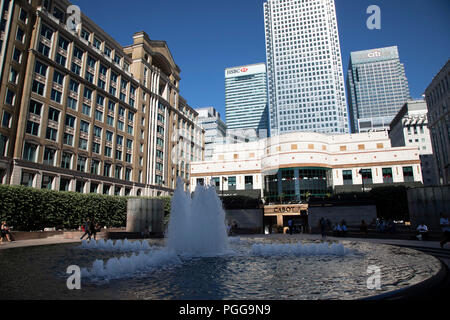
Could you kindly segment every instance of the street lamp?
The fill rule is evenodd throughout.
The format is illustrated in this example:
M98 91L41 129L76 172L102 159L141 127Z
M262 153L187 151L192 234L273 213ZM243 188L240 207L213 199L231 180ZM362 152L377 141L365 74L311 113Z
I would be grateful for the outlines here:
M224 192L223 183L226 182L227 182L227 178L226 177L222 177L221 184L221 190L222 188L221 192L222 198L222 203L223 201L223 190Z
M359 171L360 176L361 174L362 180L362 186L363 192L365 192L364 183L363 171L361 168Z

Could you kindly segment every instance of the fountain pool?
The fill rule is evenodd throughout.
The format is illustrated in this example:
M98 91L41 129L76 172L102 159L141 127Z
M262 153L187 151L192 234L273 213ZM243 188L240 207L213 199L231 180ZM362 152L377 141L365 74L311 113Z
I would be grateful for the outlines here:
M214 189L209 187L198 187L193 198L184 193L180 182L172 201L172 210L166 238L136 241L104 241L35 247L0 250L0 299L187 299L191 300L214 299L240 300L247 299L283 299L287 300L314 299L361 299L410 287L437 275L442 267L438 259L414 250L392 246L353 241L326 242L288 235L283 236L263 235L240 237L226 237L225 214ZM81 290L68 290L66 284L67 277L66 270L69 265L78 265L82 271ZM380 290L373 290L367 286L370 270L374 265L380 269Z

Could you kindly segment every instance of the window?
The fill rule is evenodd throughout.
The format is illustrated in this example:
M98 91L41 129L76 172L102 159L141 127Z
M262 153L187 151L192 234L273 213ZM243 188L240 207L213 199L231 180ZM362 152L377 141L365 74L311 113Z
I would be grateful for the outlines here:
M61 178L60 181L60 189L58 190L63 191L69 191L70 187L71 180L66 178Z
M107 71L107 67L102 64L100 64L99 73L104 76L106 77Z
M48 27L46 25L42 24L41 29L41 35L49 40L51 40L53 35L53 31Z
M87 63L88 67L93 68L95 68L96 60L90 56L88 54Z
M73 146L73 138L74 138L72 134L66 133L64 133L64 136L63 143L70 146Z
M109 177L111 173L111 164L107 163L105 163L104 166L104 173L103 175L107 177Z
M96 160L92 160L91 163L91 167L90 172L91 174L95 174L98 175L99 173L100 161Z
M58 72L59 71L54 71L53 79L53 83L54 82L62 86L63 84L64 79L64 75Z
M19 63L21 63L22 53L19 49L15 48L14 47L13 56L13 60ZM48 51L47 54L48 56ZM40 50L39 51L40 53Z
M66 125L68 127L74 128L75 126L75 119L76 119L75 117L68 114L66 114L65 126Z
M350 170L343 170L343 181L344 185L352 185L353 183L352 175L352 171Z
M53 9L53 16L59 20L60 22L64 22L65 21L64 18L64 11L61 10L55 6Z
M228 177L228 190L236 190L236 177L234 176L232 177Z
M10 128L11 124L12 115L8 112L7 111L3 111L2 126L6 128Z
M53 128L48 127L46 133L46 139L53 140L51 141L56 141L57 139L57 130Z
M87 150L88 146L88 141L86 139L80 138L79 141L79 148L83 150Z
M103 120L103 112L98 110L95 110L95 119L98 121L102 122Z
M245 188L246 190L250 190L253 189L253 176L245 176Z
M82 38L89 42L90 33L84 29L82 29L80 34Z
M83 55L83 51L78 48L79 47L74 46L73 53L74 57L79 58L77 59L82 60Z
M108 47L105 45L104 50L104 54L108 56L109 57L111 56L111 52L112 50Z
M61 167L67 169L71 169L71 166L72 154L65 152L64 151L61 160Z
M122 146L123 144L123 136L117 135L117 137L116 141L117 145L118 145Z
M51 94L51 99L54 101L58 103L61 103L62 95L63 94L59 91L54 89L52 89Z
M85 172L86 168L86 164L87 158L82 156L78 156L77 167L77 171L84 172Z
M130 168L126 168L125 173L125 180L130 181L131 179L131 174L132 170Z
M71 79L69 83L69 90L74 92L77 93L78 93L79 85L79 83Z
M51 190L53 184L54 178L53 176L43 175L41 185L41 189L47 189Z
M42 96L44 95L44 91L45 85L42 83L36 80L33 81L32 90L33 92L38 94Z
M92 145L92 152L97 153L95 154L100 154L100 144L93 142Z
M32 187L33 185L34 178L35 174L30 173L26 172L22 172L21 181L21 185L24 186Z
M35 73L36 73L44 77L46 77L47 71L47 65L44 64L39 61L36 61L35 66Z
M92 96L92 90L90 89L85 87L84 90L84 98L85 98L89 100L91 100Z
M404 182L414 182L413 167L403 167L403 170Z
M71 70L73 72L78 75L82 74L81 73L81 67L75 63L72 63Z
M1 134L0 135L0 156L6 156L7 147L8 141L8 137Z
M94 38L93 45L94 47L100 50L101 42L101 41L96 38Z
M15 99L15 93L12 91L8 89L6 95L5 102L10 105L14 105Z
M106 141L111 142L113 141L113 132L109 131L106 131Z
M89 123L85 121L81 120L80 125L80 131L82 132L89 133Z
M18 27L16 35L16 40L21 42L24 43L25 39L25 32L19 27Z
M122 160L122 151L118 150L116 150L116 152L115 156L116 160Z
M104 155L111 158L112 156L112 148L111 148L107 146L105 146L105 150Z
M91 107L89 105L83 104L82 105L82 113L88 116L92 115L91 114Z
M121 106L119 106L119 116L124 117L125 113L125 108Z
M36 136L40 135L39 134L39 123L34 122L32 121L28 121L27 124L26 133Z
M132 149L133 141L129 139L127 139L127 147L128 149Z
M103 194L108 195L110 194L110 190L111 186L107 185L104 185L103 188Z
M60 111L50 107L49 110L49 114L48 119L56 122L59 122L59 117Z
M109 115L107 117L107 124L110 126L114 126L114 117L113 117Z
M362 169L361 168L360 173L362 177L363 184L372 184L372 170L370 169Z
M68 108L72 109L73 110L77 110L78 101L70 97L68 97L67 100L67 104Z
M67 51L69 43L69 41L64 38L60 36L58 42L58 46L62 49L66 51Z
M24 146L24 150L23 159L28 161L35 162L36 160L36 156L37 146L34 144L30 144L32 143L25 142Z
M122 171L122 167L117 165L115 167L115 178L117 179L121 179Z
M15 69L11 68L10 70L10 74L9 81L14 84L17 84L18 82L18 78L19 74Z
M53 166L55 162L55 156L56 152L55 150L51 148L45 147L44 152L44 159L43 159L44 164Z
M393 182L392 169L390 168L384 168L382 169L383 179L383 183L391 183Z

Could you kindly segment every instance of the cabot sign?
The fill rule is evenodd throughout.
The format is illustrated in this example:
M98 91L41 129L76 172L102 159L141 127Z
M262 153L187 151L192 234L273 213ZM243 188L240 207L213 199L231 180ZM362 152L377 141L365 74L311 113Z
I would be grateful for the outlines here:
M288 205L269 205L264 207L264 214L267 215L277 215L281 214L296 215L301 215L302 211L304 211L308 209L308 205L306 204L292 204Z

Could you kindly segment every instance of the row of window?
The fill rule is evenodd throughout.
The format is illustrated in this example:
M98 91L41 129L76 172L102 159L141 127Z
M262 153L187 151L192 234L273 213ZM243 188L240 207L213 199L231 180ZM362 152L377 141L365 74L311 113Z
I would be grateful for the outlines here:
M59 180L59 189L56 185L56 177L52 175L48 175L44 174L42 176L40 188L45 189L53 190L57 189L60 191L71 191L71 184L75 181L75 191L81 193L101 193L105 195L109 195L113 194L119 196L119 195L130 196L132 189L130 188L116 185L114 186L106 184L102 184L98 182L89 182L89 189L87 189L87 183L86 181L69 178L61 177ZM37 178L37 174L23 171L22 173L21 180L20 184L24 186L34 187ZM136 195L141 196L142 191L138 188Z

